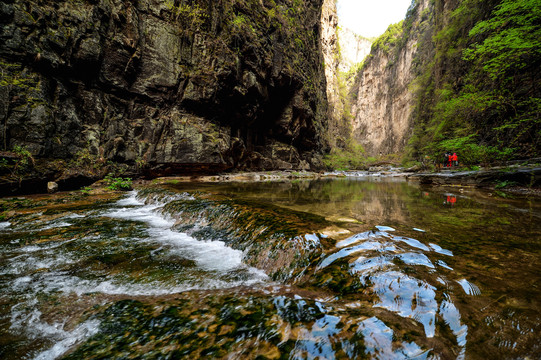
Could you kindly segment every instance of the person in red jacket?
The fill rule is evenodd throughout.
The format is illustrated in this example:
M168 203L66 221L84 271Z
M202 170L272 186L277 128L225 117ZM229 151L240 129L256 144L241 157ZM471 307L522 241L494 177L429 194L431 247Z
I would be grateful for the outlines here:
M451 154L451 158L450 156L452 163L452 165L457 166L458 166L458 158L456 152L454 152L452 156Z

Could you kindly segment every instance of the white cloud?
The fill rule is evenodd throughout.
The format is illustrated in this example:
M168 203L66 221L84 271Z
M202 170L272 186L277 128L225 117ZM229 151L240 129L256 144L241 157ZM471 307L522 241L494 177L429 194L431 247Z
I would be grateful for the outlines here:
M387 28L391 24L396 23L403 19L412 0L338 0L337 6L338 8L339 26L346 27L363 36L372 37L381 35Z

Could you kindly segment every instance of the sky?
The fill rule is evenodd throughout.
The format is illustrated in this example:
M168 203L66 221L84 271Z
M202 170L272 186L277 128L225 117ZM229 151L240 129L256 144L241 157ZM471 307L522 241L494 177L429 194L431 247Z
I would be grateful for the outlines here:
M360 35L367 37L375 37L381 35L387 28L391 24L396 23L404 19L406 12L412 1L413 0L338 0L337 4L339 21L339 26L348 28Z

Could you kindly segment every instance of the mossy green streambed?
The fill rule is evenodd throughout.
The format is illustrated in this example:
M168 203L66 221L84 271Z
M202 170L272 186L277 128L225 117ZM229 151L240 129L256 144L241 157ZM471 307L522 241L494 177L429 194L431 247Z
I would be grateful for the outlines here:
M540 358L541 352L540 266L541 262L541 205L538 198L505 197L466 188L424 188L397 178L348 179L223 183L167 183L143 186L130 193L72 193L0 199L0 359L129 359L232 358L259 359L410 358L427 359Z

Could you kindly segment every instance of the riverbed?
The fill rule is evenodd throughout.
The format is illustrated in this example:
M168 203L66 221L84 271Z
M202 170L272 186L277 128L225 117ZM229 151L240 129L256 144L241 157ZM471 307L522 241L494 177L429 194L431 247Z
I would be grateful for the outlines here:
M504 196L464 187L424 187L400 177L351 177L338 179L242 182L180 182L172 180L141 186L128 193L78 192L0 199L4 217L0 221L0 355L1 359L160 358L332 359L337 358L416 358L420 359L539 358L541 354L541 274L541 204L538 197Z

